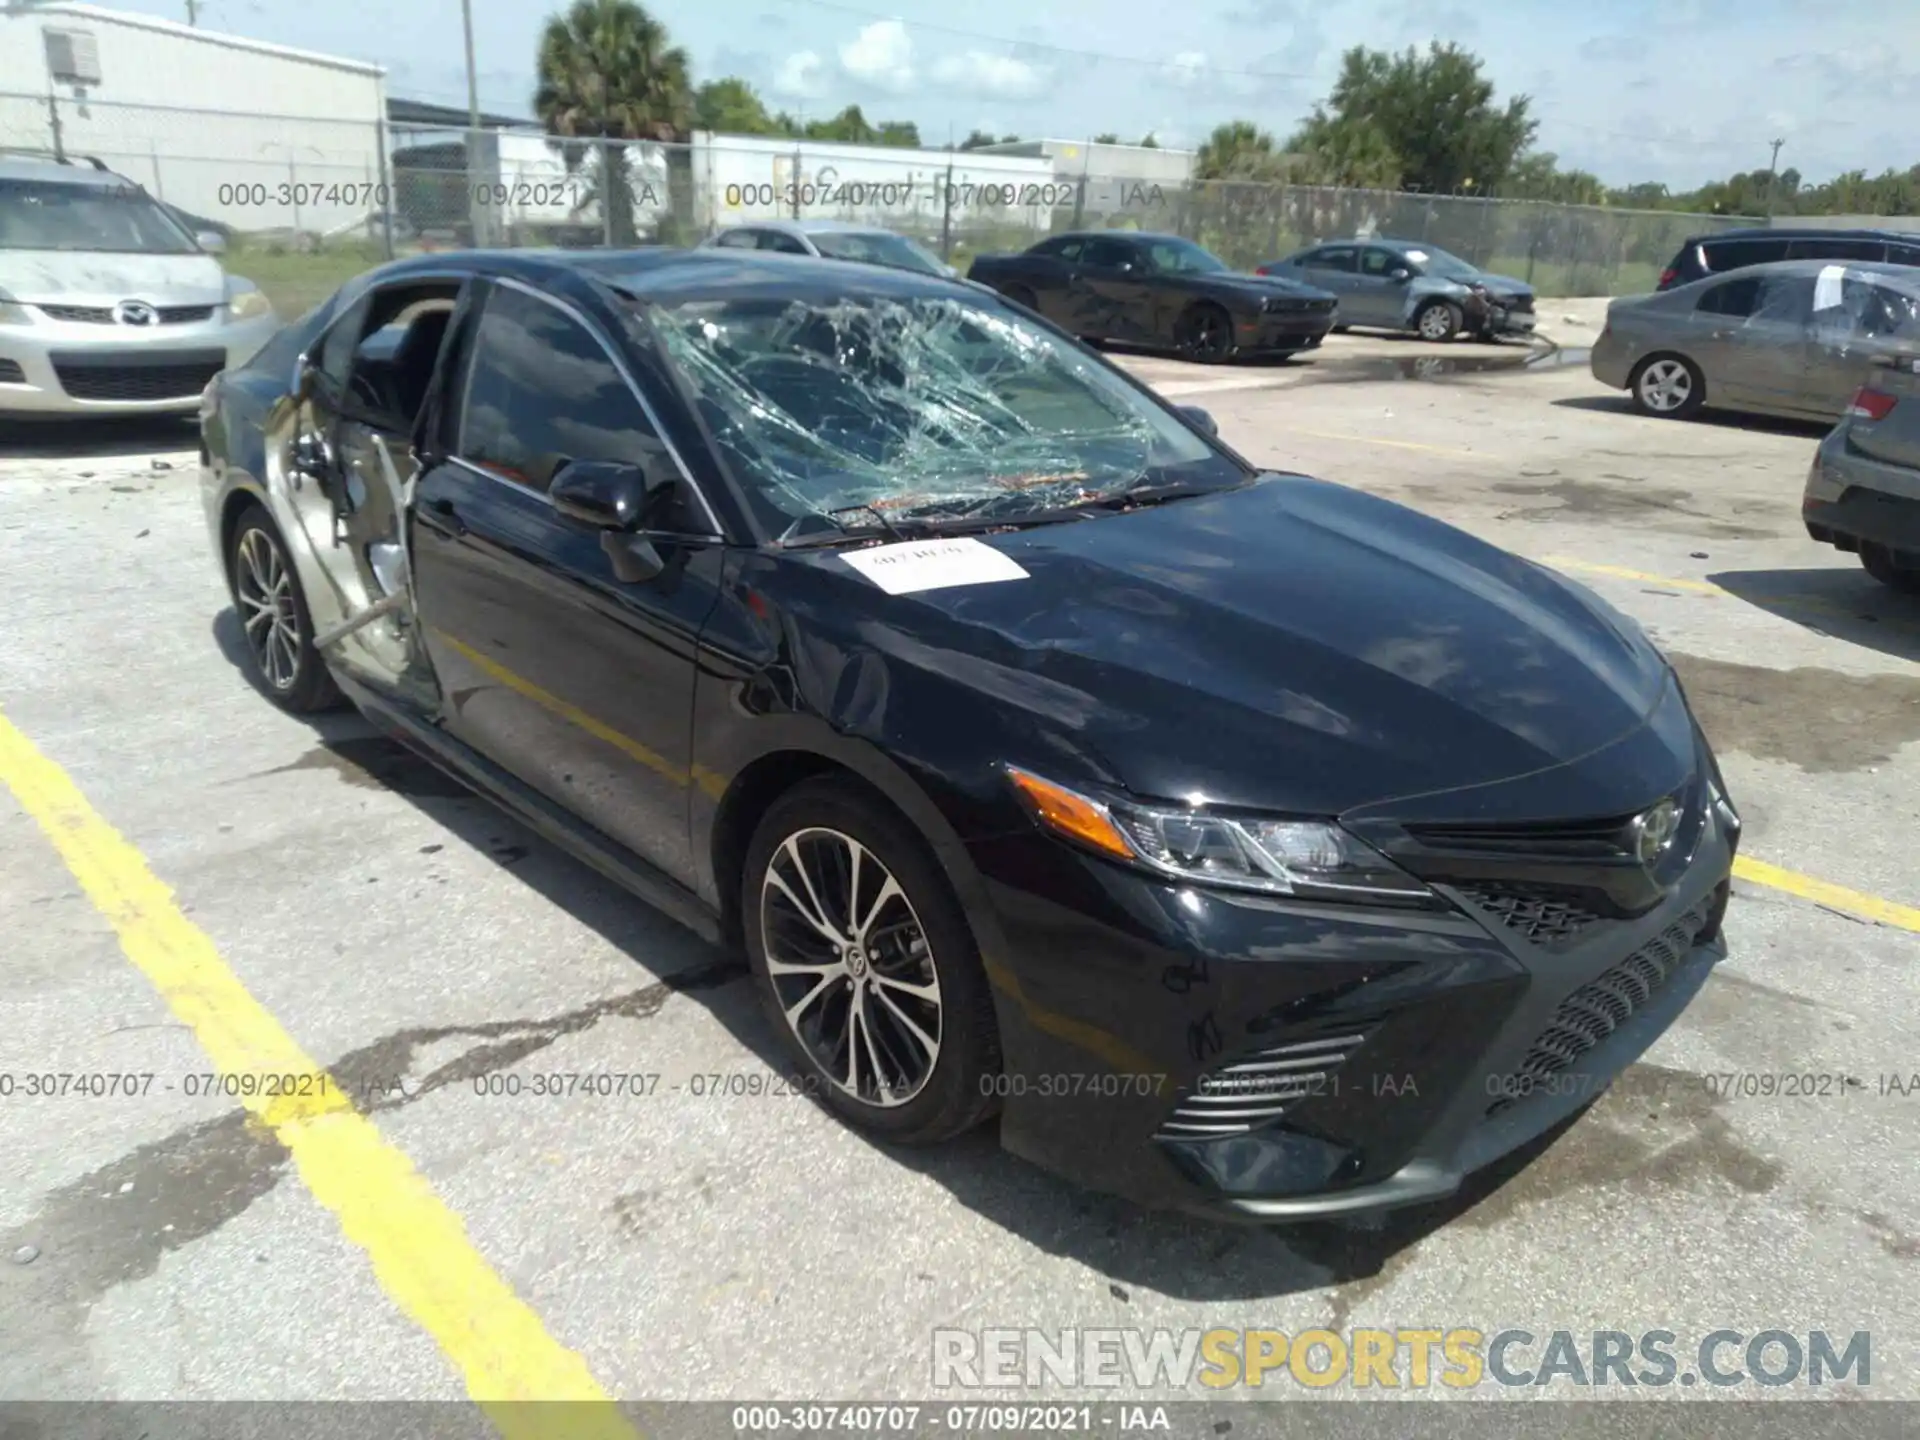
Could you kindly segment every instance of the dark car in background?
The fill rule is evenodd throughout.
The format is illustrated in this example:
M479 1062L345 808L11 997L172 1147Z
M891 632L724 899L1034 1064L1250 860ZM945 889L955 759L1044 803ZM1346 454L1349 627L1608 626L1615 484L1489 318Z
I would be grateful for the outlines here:
M1920 234L1866 229L1829 229L1785 226L1732 229L1687 238L1660 276L1656 290L1665 291L1725 271L1791 260L1816 260L1920 266Z
M1638 626L1575 582L1415 511L1355 489L1258 468L1109 362L981 287L894 269L753 252L659 249L589 253L509 251L415 257L373 270L209 389L203 411L205 515L258 683L288 710L314 711L342 697L562 847L744 959L801 1092L883 1141L933 1144L998 1115L1001 1143L1031 1160L1144 1202L1258 1222L1367 1211L1430 1199L1578 1112L1667 1028L1717 964L1739 824L1675 674Z
M1868 573L1888 587L1910 594L1920 594L1920 359L1909 356L1874 366L1818 449L1803 494L1802 519L1812 539L1858 556Z
M1285 357L1320 344L1335 322L1336 296L1298 281L1239 273L1197 243L1179 236L1136 232L1100 231L1056 235L1016 254L985 254L973 260L967 279L988 286L1083 339L1173 350L1202 364L1258 355Z
M1321 244L1258 267L1257 274L1289 278L1330 291L1338 297L1338 328L1362 327L1411 332L1428 341L1448 341L1463 332L1486 342L1508 335L1529 336L1535 325L1535 291L1522 280L1488 273L1443 250L1422 243L1372 238Z

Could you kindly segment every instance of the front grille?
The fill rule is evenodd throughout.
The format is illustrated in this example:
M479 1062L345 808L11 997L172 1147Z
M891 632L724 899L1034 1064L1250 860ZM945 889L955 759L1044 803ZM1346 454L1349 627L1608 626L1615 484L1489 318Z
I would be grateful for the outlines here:
M1459 886L1459 894L1498 922L1536 943L1548 945L1570 939L1601 920L1600 914L1540 889L1496 886Z
M1332 1037L1312 1039L1262 1050L1202 1075L1160 1128L1161 1138L1210 1140L1245 1134L1280 1117L1293 1102L1334 1091L1336 1071L1365 1040L1364 1031Z
M49 318L71 323L115 324L114 311L109 307L46 305L37 306ZM159 324L203 323L213 316L215 307L211 305L156 306Z
M25 383L24 371L18 361L0 358L0 383Z
M1575 1065L1584 1055L1602 1043L1660 993L1703 935L1710 932L1716 896L1700 902L1633 953L1565 998L1540 1036L1535 1040L1512 1074L1502 1078L1502 1095L1485 1111L1489 1118L1537 1091L1550 1089L1543 1082Z
M1614 859L1628 854L1625 839L1632 815L1564 822L1497 825L1409 824L1406 831L1428 848L1479 854L1561 859Z
M75 399L131 402L194 398L200 394L215 374L225 367L226 356L222 350L181 351L51 352L51 361L64 392Z
M37 306L49 318L65 322L82 323L113 323L112 308L52 305Z

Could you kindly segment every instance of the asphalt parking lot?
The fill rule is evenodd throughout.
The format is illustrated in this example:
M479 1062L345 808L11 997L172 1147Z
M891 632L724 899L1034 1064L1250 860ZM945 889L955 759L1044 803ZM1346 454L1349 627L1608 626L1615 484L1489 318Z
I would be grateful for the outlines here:
M1920 602L1891 594L1799 529L1799 490L1819 432L1773 422L1643 420L1592 380L1578 351L1592 324L1555 329L1561 352L1337 338L1293 364L1205 369L1153 358L1122 361L1180 402L1204 405L1250 457L1396 498L1574 575L1641 620L1673 658L1716 745L1746 826L1727 962L1672 1032L1571 1130L1451 1203L1370 1229L1239 1230L1142 1212L1054 1181L976 1136L932 1155L888 1153L797 1098L695 1077L770 1075L782 1062L737 967L343 715L313 726L280 713L251 688L200 516L192 431L154 424L0 433L0 975L0 1073L146 1074L144 1093L0 1098L0 1397L456 1399L543 1381L637 1398L931 1398L931 1337L936 1328L1434 1328L1872 1333L1872 1381L1774 1393L1920 1398L1920 1061L1911 1042L1919 999ZM227 1057L312 1057L353 1101L333 1139L295 1152L201 1078ZM503 1082L553 1072L658 1075L649 1093L544 1097ZM1810 1095L1755 1094L1781 1074L1821 1077ZM118 885L142 863L170 893Z

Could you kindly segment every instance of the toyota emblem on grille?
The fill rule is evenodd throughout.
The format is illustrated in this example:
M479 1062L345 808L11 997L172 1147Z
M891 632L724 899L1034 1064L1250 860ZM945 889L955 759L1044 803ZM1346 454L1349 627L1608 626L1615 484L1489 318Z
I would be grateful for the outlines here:
M155 307L142 301L134 300L125 300L114 306L114 316L119 323L132 326L151 326L157 324L160 317Z
M1671 798L1662 801L1637 816L1630 822L1629 829L1634 851L1641 865L1652 866L1672 842L1679 825L1679 809Z

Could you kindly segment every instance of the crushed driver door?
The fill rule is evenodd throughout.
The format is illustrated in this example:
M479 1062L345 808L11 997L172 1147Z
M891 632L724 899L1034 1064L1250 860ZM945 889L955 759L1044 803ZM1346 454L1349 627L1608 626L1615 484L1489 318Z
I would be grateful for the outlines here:
M413 435L465 293L460 282L408 280L370 291L338 318L303 359L279 434L269 436L269 482L299 528L287 540L304 551L323 584L307 586L317 648L335 671L387 693L423 716L438 712L439 690L417 623L407 520L419 471Z

